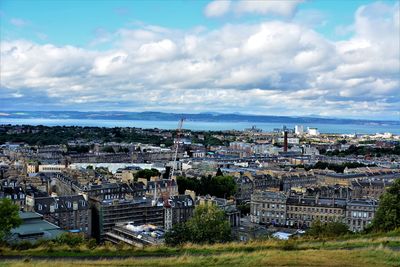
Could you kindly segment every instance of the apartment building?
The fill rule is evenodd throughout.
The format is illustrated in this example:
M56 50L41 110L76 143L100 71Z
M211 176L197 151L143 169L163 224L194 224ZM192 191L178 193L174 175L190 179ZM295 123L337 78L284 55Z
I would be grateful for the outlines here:
M75 195L73 196L44 197L33 198L29 196L27 198L27 206L28 210L37 212L43 216L48 221L56 225L65 230L84 233L86 235L90 235L91 229L91 211L87 202L82 195Z
M346 205L346 199L325 198L313 197L291 196L287 199L286 207L287 207L286 221L286 225L295 227L300 228L306 228L311 226L312 222L318 220L324 223L331 222L344 222Z
M280 192L264 191L256 191L251 197L251 202L250 217L252 222L257 223L266 224L281 225L285 225L286 221L286 205L287 197L284 193Z
M376 211L378 207L378 201L374 199L355 199L347 202L346 213L346 222L350 230L354 232L362 231L367 226L371 223L375 215Z

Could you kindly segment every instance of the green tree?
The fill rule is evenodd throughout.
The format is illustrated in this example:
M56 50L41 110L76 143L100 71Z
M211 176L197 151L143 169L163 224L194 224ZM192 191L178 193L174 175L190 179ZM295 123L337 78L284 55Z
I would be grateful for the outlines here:
M202 244L207 243L211 244L219 242L226 242L232 240L230 225L226 218L223 210L216 206L212 205L200 205L195 208L193 217L186 222L187 223L173 225L175 226L165 234L165 240L167 245L175 246L183 244L187 242L198 243Z
M392 186L388 188L386 192L381 196L378 209L372 222L372 229L376 231L388 231L393 230L400 227L400 179L397 179Z
M236 183L233 177L229 176L215 176L211 181L211 195L223 198L227 198L234 195L236 193L237 187Z
M186 189L190 190L194 190L198 195L205 195L210 194L208 195L224 198L228 198L235 195L237 188L236 182L232 176L217 176L213 177L209 175L200 179L183 177L181 176L177 177L178 188L180 194L183 194Z
M188 227L190 235L189 241L196 243L208 243L225 242L231 240L231 229L229 223L226 218L223 210L218 207L214 205L200 205L195 208L193 217L186 223Z
M101 152L111 153L115 153L114 148L111 146L106 146L101 149L103 151Z
M13 204L11 200L5 198L1 200L0 201L0 241L4 241L5 237L9 234L11 229L18 227L22 222L21 218L19 216L19 208L17 205Z
M347 225L341 222L334 222L322 223L322 222L318 220L313 222L310 228L307 232L307 235L310 236L318 238L329 237L334 237L342 235L349 233L349 230Z
M216 173L216 176L223 176L223 173L219 167Z
M170 230L165 233L165 243L170 246L177 246L185 243L190 241L189 240L190 234L188 226L184 223L178 223L173 226Z
M139 178L145 178L149 181L151 177L158 176L160 176L160 172L156 169L152 168L153 169L147 169L141 170L136 173L134 177L136 181Z
M240 210L241 214L242 217L247 215L250 214L250 203L243 203L245 204L241 204L236 207Z

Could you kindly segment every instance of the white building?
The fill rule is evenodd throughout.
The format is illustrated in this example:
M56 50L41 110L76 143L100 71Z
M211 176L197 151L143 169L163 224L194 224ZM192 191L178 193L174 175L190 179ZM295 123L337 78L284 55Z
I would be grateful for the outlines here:
M292 144L293 145L299 144L300 141L299 138L291 137L289 138L287 138L288 144ZM284 143L284 138L278 138L278 142L280 143Z
M314 128L310 127L308 129L308 135L313 136L318 136L320 134L318 130L318 128Z
M66 168L65 165L39 165L39 172L56 172L60 173L61 172Z
M304 134L304 129L302 125L295 125L295 133L296 135L300 135Z
M314 156L319 155L319 150L315 147L309 145L305 145L304 147L303 145L303 154L306 155Z

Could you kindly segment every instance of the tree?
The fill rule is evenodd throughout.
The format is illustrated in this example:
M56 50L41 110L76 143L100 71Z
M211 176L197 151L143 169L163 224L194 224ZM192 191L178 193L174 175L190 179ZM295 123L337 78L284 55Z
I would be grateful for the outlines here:
M307 235L310 236L318 238L325 237L334 237L342 235L349 233L349 230L347 225L341 222L334 222L322 223L322 222L318 220L313 222L310 228L307 232Z
M183 194L186 189L190 190L194 190L198 195L209 195L223 198L227 198L231 196L234 196L237 190L237 186L235 181L232 176L219 176L213 177L210 175L200 179L183 177L181 176L177 177L178 188L180 194Z
M250 214L250 203L246 203L238 205L237 206L237 207L240 211L242 217L247 215Z
M381 196L378 209L372 222L372 229L375 231L388 231L393 230L400 227L400 179L397 179L392 186L388 188L386 192Z
M115 153L114 148L111 146L106 146L102 148L102 152L111 153Z
M184 223L179 223L174 225L173 225L172 229L171 229L165 233L165 243L170 246L177 246L185 243L189 241L190 234L188 226Z
M233 177L229 176L217 176L212 179L211 184L211 195L223 198L227 198L234 195L236 193L237 187L236 183Z
M11 200L5 198L1 200L0 201L0 241L4 241L5 237L9 234L11 229L18 227L22 222L21 218L19 216L19 208L17 205L13 204Z
M152 168L153 169L147 169L141 170L136 173L134 177L136 181L139 178L146 178L149 182L150 180L150 178L156 176L160 176L160 172L156 169Z
M196 243L208 243L225 242L231 240L231 231L229 223L226 218L223 210L218 207L214 205L200 205L195 208L193 217L186 223L188 227L190 235L190 241Z
M193 217L186 222L186 223L174 225L171 230L166 233L165 238L166 244L174 246L183 244L187 242L198 243L202 244L205 243L209 243L226 242L231 240L231 231L229 223L226 218L223 210L216 206L212 205L198 205L195 209Z
M223 176L223 174L220 168L219 167L216 173L216 176Z

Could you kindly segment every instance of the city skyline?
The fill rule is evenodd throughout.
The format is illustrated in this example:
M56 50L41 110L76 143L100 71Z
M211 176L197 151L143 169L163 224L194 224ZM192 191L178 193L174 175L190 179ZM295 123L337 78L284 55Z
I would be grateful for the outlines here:
M219 112L264 115L307 116L312 115L343 118L398 120L400 114L399 1L313 1L100 1L95 4L91 1L6 1L0 3L1 41L0 102L3 110L47 110L108 111L112 110L131 111L155 111L181 113Z

